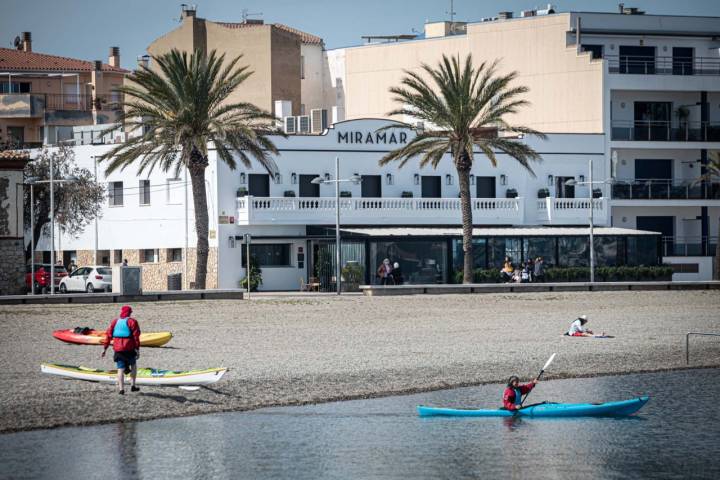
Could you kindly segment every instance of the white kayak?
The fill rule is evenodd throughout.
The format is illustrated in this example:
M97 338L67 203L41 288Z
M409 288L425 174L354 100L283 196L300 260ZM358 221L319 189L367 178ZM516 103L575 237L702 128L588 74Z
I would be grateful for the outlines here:
M219 381L226 372L228 368L213 368L200 370L177 371L148 368L138 368L136 380L136 385L165 386L197 386L214 384ZM80 366L73 366L47 363L43 363L40 370L44 373L74 379L106 383L117 383L117 369L107 370L96 369Z

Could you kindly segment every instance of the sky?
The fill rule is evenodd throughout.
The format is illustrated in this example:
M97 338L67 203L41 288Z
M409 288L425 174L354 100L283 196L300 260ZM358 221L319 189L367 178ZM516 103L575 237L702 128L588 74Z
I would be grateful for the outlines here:
M33 51L88 60L107 60L110 46L120 46L122 66L129 69L137 65L136 58L146 53L145 49L153 40L178 26L182 0L0 0L0 47L13 48L13 39L23 31L33 32ZM362 44L361 35L389 35L421 32L426 21L445 20L449 18L450 0L184 0L196 4L199 17L223 22L241 22L244 9L250 18L261 18L267 23L282 23L322 37L328 49ZM497 16L497 12L503 10L516 12L546 5L541 0L454 0L455 20L460 21L476 21L484 17ZM720 16L720 0L624 0L625 6L633 6L652 14ZM617 11L618 0L566 0L552 2L557 11Z

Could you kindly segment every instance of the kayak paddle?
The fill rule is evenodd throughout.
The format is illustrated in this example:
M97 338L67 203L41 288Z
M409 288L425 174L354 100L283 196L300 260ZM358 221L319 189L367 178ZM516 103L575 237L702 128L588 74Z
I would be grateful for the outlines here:
M557 353L553 353L541 370L535 380L539 380L543 374L546 369L547 369L554 359ZM527 398L531 392L533 390L530 390L521 401L519 409L523 407L522 406L524 402Z

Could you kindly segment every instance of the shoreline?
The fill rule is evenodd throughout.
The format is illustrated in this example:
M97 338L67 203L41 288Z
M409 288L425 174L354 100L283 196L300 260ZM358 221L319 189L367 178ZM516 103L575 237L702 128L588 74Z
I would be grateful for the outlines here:
M192 393L169 387L144 387L136 394L116 395L113 385L67 380L39 373L39 363L52 362L112 369L109 359L100 359L101 347L67 345L52 338L52 330L87 325L103 328L120 308L116 305L0 306L0 324L6 333L0 341L0 433L190 416L211 413L247 411L276 406L293 406L410 394L504 382L510 374L533 378L552 352L559 353L544 380L644 373L720 367L720 345L706 338L691 339L691 365L685 366L685 332L719 330L720 295L712 291L686 292L587 292L430 296L415 297L267 298L239 301L195 301L134 305L135 313L143 331L171 330L175 336L166 348L142 348L140 367L183 369L222 366L231 368L221 382ZM611 339L573 338L560 335L579 312L590 315L590 327L616 336Z

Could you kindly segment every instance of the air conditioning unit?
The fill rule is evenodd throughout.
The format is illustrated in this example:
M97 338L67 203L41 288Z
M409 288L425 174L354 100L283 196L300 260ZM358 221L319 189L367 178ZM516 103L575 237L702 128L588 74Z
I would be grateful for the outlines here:
M292 116L286 116L288 117L284 117L284 122L283 129L286 134L293 134L297 133L297 130L296 117Z
M306 115L302 115L297 117L297 133L306 133L304 134L310 133L310 117Z
M310 113L311 125L311 133L322 133L328 126L328 113L326 109L312 109Z

